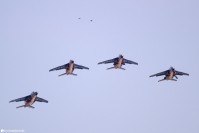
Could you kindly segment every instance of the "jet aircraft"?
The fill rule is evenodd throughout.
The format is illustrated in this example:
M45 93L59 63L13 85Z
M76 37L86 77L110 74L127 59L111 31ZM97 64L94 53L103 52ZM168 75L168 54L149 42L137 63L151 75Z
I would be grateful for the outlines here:
M178 78L177 75L181 75L179 76L185 75L189 76L189 74L175 70L173 67L169 67L171 68L167 70L156 74L150 76L150 77L159 76L165 75L164 79L159 80L158 82L162 81L167 80L177 81ZM177 79L172 79L175 77Z
M76 76L78 75L73 73L74 69L90 69L87 67L75 64L73 60L70 60L70 62L61 66L59 66L55 68L49 70L49 72L52 71L57 70L66 69L66 72L58 76L68 75L72 75Z
M32 105L35 101L39 102L43 102L48 103L48 101L44 99L37 97L38 93L36 92L32 92L30 95L20 98L13 100L10 101L10 103L13 102L25 101L25 105L19 106L15 108L27 107L34 108Z
M114 67L107 68L107 70L111 69L115 69L113 68L118 69L127 70L124 68L122 68L122 65L129 64L133 64L137 65L139 64L130 60L125 59L122 55L118 55L120 56L113 59L108 60L100 62L97 64L102 64L113 63Z

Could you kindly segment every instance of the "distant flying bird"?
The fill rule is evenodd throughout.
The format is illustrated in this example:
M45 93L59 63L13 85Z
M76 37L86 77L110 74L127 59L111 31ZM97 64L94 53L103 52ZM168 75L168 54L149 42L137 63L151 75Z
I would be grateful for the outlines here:
M64 73L58 76L68 75L72 75L76 76L78 75L73 73L74 69L90 69L87 67L75 64L73 60L70 60L70 62L61 66L59 66L55 68L49 70L49 72L52 71L57 70L66 69L66 73Z
M20 98L13 100L9 101L12 102L14 102L25 101L25 105L19 106L15 108L19 108L24 107L34 108L35 107L31 106L35 101L39 102L43 102L48 103L48 101L44 99L37 97L38 93L36 92L32 92L30 95Z
M82 19L80 17L77 19Z
M92 22L94 20L89 20Z
M123 65L127 64L125 63L129 64L133 64L137 65L139 64L130 60L128 60L122 57L124 56L120 55L118 55L120 56L113 59L108 60L100 62L97 64L102 64L113 63L114 67L107 68L107 70L115 68L116 69L120 69L125 70L125 68L122 68L122 64Z
M173 67L169 67L171 68L167 70L156 74L150 76L150 77L159 76L165 75L164 79L157 81L159 82L165 80L169 80L176 81L178 80L175 80L178 79L177 75L181 75L179 76L185 75L189 76L189 74L175 70ZM173 79L175 76L176 79Z

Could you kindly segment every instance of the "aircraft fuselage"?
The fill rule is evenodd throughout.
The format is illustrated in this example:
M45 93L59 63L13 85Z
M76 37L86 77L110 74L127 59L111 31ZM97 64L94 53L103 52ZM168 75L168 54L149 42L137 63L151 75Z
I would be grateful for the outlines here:
M168 80L172 80L175 75L175 72L174 71L170 71L168 75L166 75L165 79Z
M116 64L113 66L117 69L118 68L121 68L123 64L123 58L120 58Z
M66 74L68 75L73 73L75 67L74 63L71 63L68 68L67 70L66 68Z
M25 102L25 107L31 106L36 100L37 95L34 96L30 99L32 100L26 101Z

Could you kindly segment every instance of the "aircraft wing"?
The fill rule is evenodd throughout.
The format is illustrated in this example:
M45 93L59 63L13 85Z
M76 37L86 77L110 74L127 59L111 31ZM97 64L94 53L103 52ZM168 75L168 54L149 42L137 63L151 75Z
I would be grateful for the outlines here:
M38 97L36 97L36 101L41 102L49 103L48 102L48 101L42 98Z
M131 64L139 65L138 64L137 62L134 62L130 60L124 59L124 63Z
M59 66L49 70L49 72L52 71L57 70L66 69L69 65L69 63L66 64L61 66Z
M13 102L26 101L30 96L31 95L20 98L12 100L9 102Z
M168 70L162 72L149 76L150 77L159 76L166 75L168 72Z
M182 72L178 71L174 71L176 72L176 75L185 75L189 76L189 74Z
M113 63L117 61L118 59L119 58L115 58L113 59L112 59L100 62L97 64L102 64Z
M75 64L75 68L78 69L89 69L89 68L84 66Z

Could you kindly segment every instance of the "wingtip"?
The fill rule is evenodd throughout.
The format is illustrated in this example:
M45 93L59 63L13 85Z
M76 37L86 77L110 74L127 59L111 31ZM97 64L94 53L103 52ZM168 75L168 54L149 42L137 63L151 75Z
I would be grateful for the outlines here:
M87 67L83 68L89 70L89 68Z

